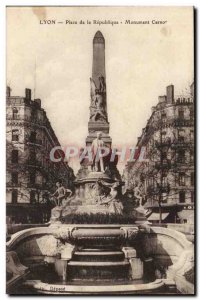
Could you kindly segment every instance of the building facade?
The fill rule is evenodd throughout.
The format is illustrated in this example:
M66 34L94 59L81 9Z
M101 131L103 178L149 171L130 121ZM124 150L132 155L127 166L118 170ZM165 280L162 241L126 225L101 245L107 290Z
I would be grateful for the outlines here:
M48 222L53 203L50 199L50 195L55 189L55 184L58 180L62 180L63 185L69 189L73 189L74 173L67 163L63 161L54 163L50 160L49 155L52 147L60 145L49 121L45 111L41 106L41 99L31 99L31 89L25 89L25 97L11 96L11 89L7 86L6 110L6 121L7 125L6 140L7 152L6 150L7 172L6 199L7 207L7 215L9 222L16 223L35 223ZM61 153L56 154L61 156Z
M194 162L194 84L192 84L188 93L180 96L174 96L174 86L171 85L166 88L166 95L160 96L158 104L152 108L152 113L148 121L146 126L142 131L142 135L138 138L137 145L138 148L145 147L145 157L148 161L140 161L137 159L133 162L127 163L124 174L124 178L128 189L139 189L142 196L142 202L151 214L148 219L153 222L165 222L188 223L194 222L194 204L195 200L194 187L195 183Z

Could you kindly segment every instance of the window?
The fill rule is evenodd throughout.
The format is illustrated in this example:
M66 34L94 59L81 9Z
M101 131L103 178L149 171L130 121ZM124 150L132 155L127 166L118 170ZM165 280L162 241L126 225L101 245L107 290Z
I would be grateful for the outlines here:
M162 152L161 155L162 160L166 160L167 158L167 152Z
M36 160L36 152L34 151L30 151L30 153L29 158L30 162L34 163Z
M19 141L19 130L18 129L14 129L13 131L12 129L12 141Z
M183 109L179 109L178 113L178 117L182 119L183 117L184 119L184 110Z
M30 203L32 204L36 202L35 197L35 191L31 190L30 193Z
M193 119L194 115L194 113L193 109L190 109L190 119Z
M166 135L166 131L162 131L161 134L164 138Z
M32 108L31 113L31 117L33 121L36 121L37 113L37 112L35 108Z
M163 174L162 180L163 186L167 186L168 182L167 178L168 180L168 178L166 174Z
M161 118L166 118L166 116L167 116L165 112L162 112L161 114Z
M181 203L185 203L185 191L180 191L179 194L179 202Z
M194 193L195 192L191 191L191 203L194 203Z
M184 137L185 131L183 130L179 130L178 133L178 141L180 142L184 142Z
M193 141L194 141L194 131L192 130L190 130L190 140Z
M184 136L179 136L178 139L179 142L183 143L184 141Z
M13 119L17 119L18 117L18 111L16 107L14 107L12 112L13 114Z
M11 159L12 163L18 163L18 150L12 150Z
M191 186L194 186L194 172L191 172L190 176Z
M151 176L149 179L149 185L154 185L154 180Z
M179 185L181 186L185 186L185 173L179 173Z
M30 173L30 182L31 184L35 184L36 175L34 171Z
M18 190L13 190L12 193L12 203L17 203L18 195Z
M190 152L190 162L193 163L194 161L194 153L192 149Z
M30 135L30 142L35 143L36 141L36 132L34 131L32 131Z
M178 151L178 162L179 162L183 163L185 160L185 150L182 149Z
M12 175L12 183L14 184L18 184L18 173L17 172L13 172Z

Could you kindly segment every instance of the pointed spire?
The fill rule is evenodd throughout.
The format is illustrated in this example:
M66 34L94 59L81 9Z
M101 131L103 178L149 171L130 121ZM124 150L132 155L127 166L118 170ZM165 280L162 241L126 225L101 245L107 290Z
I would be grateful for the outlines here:
M93 41L94 45L96 43L101 43L105 44L105 40L103 34L99 31L97 31L94 37Z

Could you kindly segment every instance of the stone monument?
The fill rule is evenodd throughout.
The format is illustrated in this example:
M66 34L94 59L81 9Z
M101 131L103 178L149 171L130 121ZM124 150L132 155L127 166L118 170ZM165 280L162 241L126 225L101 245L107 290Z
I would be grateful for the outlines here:
M105 60L105 40L101 32L98 30L94 37L93 42L93 55L92 74L92 78L90 78L90 117L88 125L88 129L89 133L86 139L86 145L91 145L93 141L96 137L96 132L102 132L102 140L107 146L111 146L112 141L109 135L109 125L107 111L107 98L106 83Z
M86 147L82 150L90 148L92 157L91 161L84 158L80 161L80 168L77 175L75 183L75 191L74 195L66 200L62 208L58 206L52 210L52 215L51 222L62 222L67 223L83 221L87 223L91 223L91 218L93 223L99 223L101 218L101 223L110 223L114 222L121 223L133 223L139 217L141 220L142 214L137 212L134 208L134 203L130 203L130 201L126 201L126 197L122 195L121 189L123 185L120 174L117 168L118 157L115 152L113 154L111 137L109 135L109 126L107 110L106 78L105 65L105 39L99 30L95 35L93 41L93 53L92 76L90 79L90 114L88 126L88 135L86 139ZM102 156L103 150L107 154Z

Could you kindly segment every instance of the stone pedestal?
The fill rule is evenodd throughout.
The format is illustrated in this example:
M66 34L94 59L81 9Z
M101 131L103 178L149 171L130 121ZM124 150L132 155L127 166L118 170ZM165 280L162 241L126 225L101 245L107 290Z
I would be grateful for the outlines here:
M55 223L61 223L60 220L62 215L63 207L55 206L57 207L54 207L51 211L51 224L52 222Z
M73 245L69 244L65 244L62 249L60 255L61 253L61 259L57 259L55 263L55 268L57 273L59 277L62 277L62 279L65 283L68 279L68 264L71 259L74 252L75 247Z
M131 267L131 271L132 279L142 279L143 275L143 263L140 258L134 257L135 258L130 258L129 260Z
M152 257L147 257L149 258L145 258L144 261L144 277L148 279L146 280L150 280L155 278L155 271L154 262Z
M55 270L59 277L63 282L67 282L68 280L68 264L70 260L66 259L57 259L55 262Z
M130 247L123 247L122 250L124 252L125 256L129 261L130 265L130 274L132 279L142 279L143 275L143 263L140 258L137 258L136 250L134 248Z
M145 221L145 216L135 210L134 203L129 203L125 195L122 194L121 189L123 185L123 181L115 181L107 174L103 172L89 172L88 175L82 178L78 178L75 182L76 188L75 194L64 202L62 207L56 207L52 210L51 223L56 223L60 222L68 224L74 223L81 224L81 223L88 224L94 223L97 224L113 224L132 224L136 221Z

